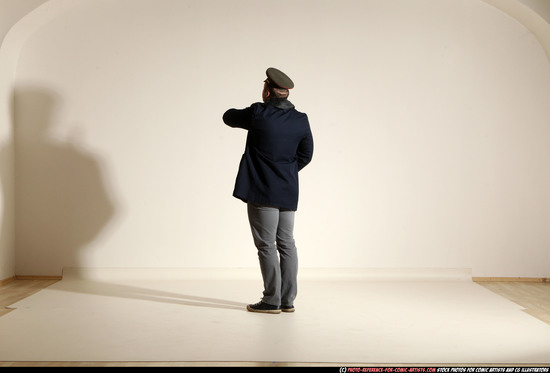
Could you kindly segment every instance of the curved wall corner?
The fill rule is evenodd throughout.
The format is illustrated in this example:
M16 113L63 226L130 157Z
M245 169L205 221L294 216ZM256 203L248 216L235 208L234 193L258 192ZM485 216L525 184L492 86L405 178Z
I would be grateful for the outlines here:
M550 25L549 21L550 17L550 13L547 14L547 6L545 0L532 0L528 1L524 0L481 0L499 9L515 19L530 31L532 32L543 48L550 63Z
M6 35L13 26L18 23L21 19L48 0L3 0L0 2L2 9L2 13L0 13L0 41L3 40Z
M550 3L546 0L519 0L523 3L535 11L549 23L550 23Z
M59 1L37 0L21 1L17 0L10 3L3 3L4 8L1 20L2 24L0 30L0 280L10 278L15 275L14 218L15 213L14 182L14 149L12 96L17 62L22 48L26 40L38 30L40 26L48 22L67 7L71 6L70 1Z

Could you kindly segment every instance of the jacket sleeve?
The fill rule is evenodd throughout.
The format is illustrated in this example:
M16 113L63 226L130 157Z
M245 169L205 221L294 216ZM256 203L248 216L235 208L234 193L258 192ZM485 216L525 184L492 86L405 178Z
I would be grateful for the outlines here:
M231 127L236 128L242 128L247 130L251 128L250 127L253 117L253 110L249 107L244 109L230 109L225 112L223 116L223 120L225 124Z
M298 169L299 171L305 167L305 166L311 162L313 154L314 146L313 137L309 125L308 126L308 130L306 134L302 139L299 144L297 151L297 157Z

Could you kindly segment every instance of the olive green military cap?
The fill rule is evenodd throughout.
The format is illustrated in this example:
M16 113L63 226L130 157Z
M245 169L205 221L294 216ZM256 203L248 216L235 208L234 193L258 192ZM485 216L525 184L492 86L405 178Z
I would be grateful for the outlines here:
M275 68L271 67L266 70L267 79L264 82L268 84L280 88L287 89L291 89L295 86L293 82L285 73Z

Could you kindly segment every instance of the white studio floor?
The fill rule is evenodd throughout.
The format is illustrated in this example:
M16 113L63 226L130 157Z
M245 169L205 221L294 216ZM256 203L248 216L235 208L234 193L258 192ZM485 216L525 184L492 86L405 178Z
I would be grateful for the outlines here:
M11 306L15 310L0 318L0 361L16 361L239 362L338 363L373 365L442 364L550 364L550 326L522 311L521 307L472 282L469 274L461 271L433 273L412 272L301 270L296 313L262 314L246 312L245 305L259 301L261 293L261 280L258 270L154 270L122 269L86 270L66 269L61 281Z

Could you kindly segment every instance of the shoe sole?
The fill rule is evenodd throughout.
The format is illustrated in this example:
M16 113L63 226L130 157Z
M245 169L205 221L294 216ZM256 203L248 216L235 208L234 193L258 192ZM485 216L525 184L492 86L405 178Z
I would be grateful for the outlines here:
M290 313L295 311L295 308L288 308L284 309L281 309L282 312Z
M281 311L280 309L274 310L263 310L255 309L251 307L249 306L251 305L247 305L247 310L251 312L262 313L277 314L281 313Z

